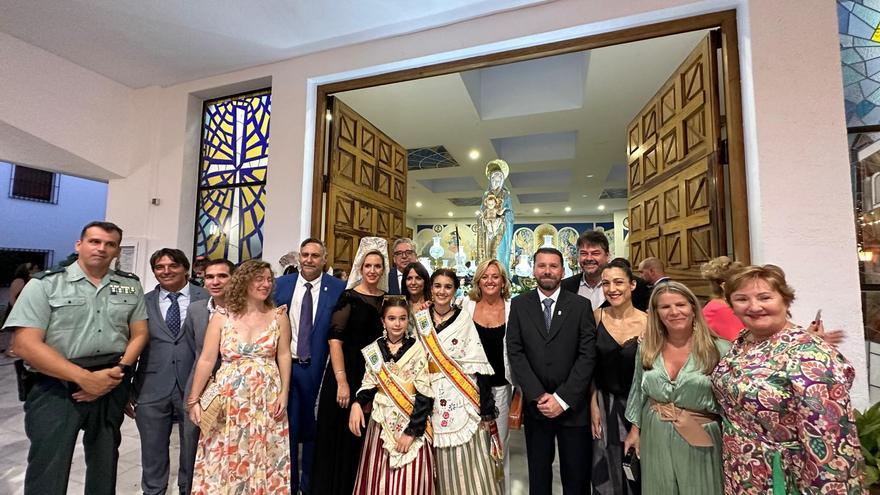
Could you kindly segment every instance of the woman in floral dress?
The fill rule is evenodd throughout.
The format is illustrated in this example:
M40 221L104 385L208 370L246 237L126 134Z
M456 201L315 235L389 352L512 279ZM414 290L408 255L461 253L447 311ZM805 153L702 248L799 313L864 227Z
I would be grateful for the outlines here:
M205 388L219 352L222 363L214 378L220 387L220 400L224 401L225 421L214 429L202 432L197 451L192 494L288 494L290 490L290 461L287 407L291 363L290 346L291 332L286 307L275 308L270 296L274 285L274 277L268 263L252 259L242 264L235 272L227 287L227 311L215 313L208 326L203 350L196 367L190 396L187 401L192 421L198 425L203 413L198 399Z
M713 388L724 413L723 442L724 482L726 493L773 495L811 493L856 494L866 493L863 487L863 462L849 394L854 377L854 368L834 347L789 321L788 310L795 292L787 285L783 271L774 265L751 266L733 275L725 284L725 297L746 328L733 343L730 351L721 361L712 375Z

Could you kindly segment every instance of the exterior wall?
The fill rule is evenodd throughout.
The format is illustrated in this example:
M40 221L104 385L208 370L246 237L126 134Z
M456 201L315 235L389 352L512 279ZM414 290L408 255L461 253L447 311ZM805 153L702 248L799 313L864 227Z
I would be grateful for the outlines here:
M0 224L0 248L8 248L50 250L54 251L54 263L61 261L74 251L74 243L79 237L81 228L90 221L105 219L107 191L107 183L65 175L59 175L58 203L54 204L9 198L9 194L12 165L0 161L0 208L3 220Z
M845 133L835 4L826 0L635 0L628 2L607 2L596 0L560 0L542 5L494 15L418 33L344 47L263 66L164 88L149 88L132 92L128 99L131 118L119 138L128 148L125 157L115 150L112 156L127 161L118 180L111 180L107 217L120 223L126 233L146 239L143 256L160 246L192 247L200 99L271 84L274 90L264 258L274 262L308 233L311 210L311 176L315 85L412 67L734 8L738 13L751 245L753 262L781 264L799 293L793 309L794 321L807 323L821 306L828 326L847 328L849 337L841 348L859 370L853 395L859 408L868 402L868 393ZM45 129L38 120L56 117L45 108L13 107L9 102L30 91L22 84L0 109L0 120L11 121L4 113L37 112L33 119L22 118L40 138L86 155L85 148L64 137L72 127ZM88 118L79 121L103 142L114 141L114 132ZM114 102L126 100L109 87ZM44 74L41 78L55 82L66 79ZM149 198L160 198L159 206L150 205ZM99 116L83 109L83 115L95 118Z

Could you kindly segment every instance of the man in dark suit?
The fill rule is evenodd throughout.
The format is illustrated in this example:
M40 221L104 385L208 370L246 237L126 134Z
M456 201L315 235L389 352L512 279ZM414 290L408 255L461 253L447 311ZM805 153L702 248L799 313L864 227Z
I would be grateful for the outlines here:
M277 305L288 305L292 331L291 340L291 353L293 360L288 408L291 458L291 493L309 493L309 478L312 468L316 422L314 410L323 373L329 353L328 338L331 316L337 301L345 287L345 282L323 272L326 261L326 249L322 241L314 237L302 241L299 256L300 267L298 273L283 276L277 279L274 299ZM299 468L298 443L302 443L302 475Z
M659 284L669 281L670 279L665 272L665 267L662 261L655 257L648 257L641 261L639 265L639 271L647 283L650 291Z
M192 370L186 384L184 397L189 398L196 363L202 351L206 332L209 321L215 311L225 307L225 288L230 279L235 267L233 263L224 259L208 260L203 269L203 280L210 297L207 299L196 301L189 306L182 330L187 336L188 342L192 342L195 359ZM184 437L185 443L181 444L182 456L187 465L188 472L193 473L200 431L198 426L191 421L187 415L184 421ZM187 493L191 493L192 477L189 477L187 488ZM218 359L215 366L215 372L222 362Z
M134 380L133 413L138 428L141 442L142 472L142 489L145 495L166 494L169 473L169 442L173 423L179 423L180 444L185 445L183 422L186 416L184 390L195 360L193 344L182 329L182 322L186 319L188 306L193 302L209 298L207 293L203 288L188 284L189 262L183 252L177 249L163 248L152 254L150 264L159 286L145 295L150 340L139 359ZM181 449L178 482L180 493L186 493L192 476Z
M581 495L589 492L591 456L589 390L596 358L596 329L590 302L584 298L559 288L563 273L563 255L555 248L541 248L534 254L533 273L539 287L512 300L508 323L507 346L513 379L523 390L524 420L530 493L534 495L550 495L552 490L552 466L557 444L560 455L560 472L564 495Z
M561 282L562 289L582 296L590 300L592 304L592 309L608 306L601 283L601 268L608 263L610 258L609 243L604 233L599 231L585 231L579 238L577 242L578 254L578 262L582 272L565 279ZM640 310L646 311L649 303L650 291L645 281L636 277L636 288L633 292L632 297L633 306Z
M392 255L393 265L389 271L388 285L389 289L388 294L393 295L405 294L405 283L402 279L402 274L405 267L409 264L417 261L417 254L413 240L406 238L397 238L392 245Z

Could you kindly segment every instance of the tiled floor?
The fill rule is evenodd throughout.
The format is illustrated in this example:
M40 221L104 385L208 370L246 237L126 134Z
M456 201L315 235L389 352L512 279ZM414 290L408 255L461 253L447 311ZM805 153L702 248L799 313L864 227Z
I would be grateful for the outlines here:
M29 443L24 433L22 403L18 401L13 367L10 361L0 357L0 494L17 495L23 493L23 484L27 453ZM126 418L122 428L122 440L118 470L118 494L123 495L140 494L140 449L139 436L134 421ZM524 441L522 431L512 431L511 438L511 495L528 494ZM75 453L70 477L68 494L83 494L85 468L81 443ZM172 434L171 475L168 487L176 487L176 473L178 444L176 431ZM561 493L560 481L556 470L554 493ZM173 494L176 490L169 490L168 494Z

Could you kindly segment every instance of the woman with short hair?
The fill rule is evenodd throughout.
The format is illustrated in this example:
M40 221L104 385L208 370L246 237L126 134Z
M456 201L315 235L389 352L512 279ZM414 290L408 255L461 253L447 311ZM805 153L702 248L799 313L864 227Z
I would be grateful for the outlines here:
M831 493L848 494L863 493L863 461L849 391L855 376L854 368L836 348L792 322L789 317L789 309L795 297L794 290L787 284L783 270L773 265L747 267L733 275L725 284L725 297L736 315L745 324L745 329L733 343L730 352L723 357L712 375L712 383L725 417L723 436L724 487L728 493L754 494L777 493Z

